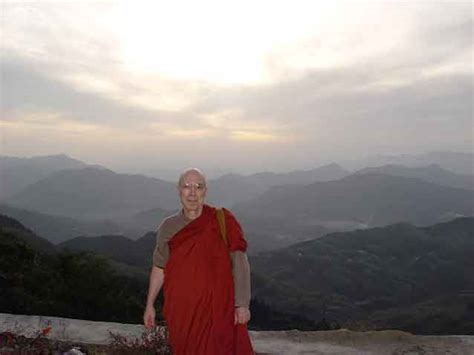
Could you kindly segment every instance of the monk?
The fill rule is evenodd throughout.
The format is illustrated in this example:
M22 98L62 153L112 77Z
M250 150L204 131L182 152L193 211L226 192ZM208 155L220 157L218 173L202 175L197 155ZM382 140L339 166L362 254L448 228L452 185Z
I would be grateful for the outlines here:
M153 255L153 264L150 275L148 293L144 317L144 323L147 328L155 327L156 312L154 306L157 296L163 285L164 297L163 314L168 325L169 337L172 353L176 355L192 354L213 355L241 355L254 354L247 329L247 323L250 319L250 270L246 253L247 244L239 223L228 209L224 209L227 243L222 238L215 208L204 203L207 190L205 177L199 169L194 168L183 171L178 182L178 189L182 207L181 211L164 219L157 231L157 242Z

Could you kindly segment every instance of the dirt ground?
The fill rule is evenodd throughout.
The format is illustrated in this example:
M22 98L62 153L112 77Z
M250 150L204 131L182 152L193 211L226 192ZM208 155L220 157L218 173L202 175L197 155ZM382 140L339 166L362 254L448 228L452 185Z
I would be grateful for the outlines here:
M286 331L268 332L252 332L253 345L259 354L314 354L367 355L441 355L474 355L474 336L416 336L405 332L390 330L384 331L355 332L347 330L339 330L335 331L313 332Z

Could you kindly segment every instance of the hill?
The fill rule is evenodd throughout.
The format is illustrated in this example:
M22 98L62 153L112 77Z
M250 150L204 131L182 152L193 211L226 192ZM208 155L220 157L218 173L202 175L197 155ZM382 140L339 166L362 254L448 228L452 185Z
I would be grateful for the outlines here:
M253 307L259 315L256 319L260 327L268 326L268 319L273 319L273 329L286 329L291 323L293 328L306 329L317 329L322 319L332 327L340 326L353 329L400 329L420 334L474 334L474 323L470 316L474 300L463 296L465 290L474 290L474 265L471 260L474 253L474 218L461 218L448 222L426 227L417 227L405 223L349 232L331 234L276 250L251 255ZM77 238L60 245L74 251L90 250L112 258L125 272L130 267L145 271L149 269L156 234L150 233L135 242L119 236L106 236L94 238ZM139 274L135 271L128 274Z
M474 264L471 259L474 254L474 218L460 218L449 222L422 228L407 224L396 224L381 228L331 234L318 239L300 243L276 251L261 253L250 258L252 269L259 277L254 277L252 287L254 296L264 300L273 308L318 319L323 315L328 319L337 320L342 326L369 329L399 329L422 334L474 334L474 320L471 316L474 303L472 298L462 298L463 290L474 289Z
M56 247L46 239L39 236L19 222L11 217L0 214L0 233L7 235L14 234L16 239L23 242L28 245L33 249L39 252L47 253L51 254L56 252Z
M89 168L59 171L31 185L7 199L6 203L14 207L37 211L43 213L80 219L122 218L145 210L159 207L164 208L176 208L178 203L175 185L169 182L139 175L118 174L110 170L88 167Z
M331 164L322 166L309 170L298 170L285 173L263 172L245 176L237 174L228 174L216 179L209 180L208 184L209 186L208 199L211 203L228 207L241 202L247 201L264 192L274 186L290 184L308 184L320 181L327 181L336 180L349 175L349 172L336 164Z
M457 174L442 168L439 165L433 164L425 167L406 167L398 165L386 165L379 167L365 168L356 172L355 174L366 174L373 173L406 177L411 178L415 178L436 184L458 188L473 190L474 188L474 175L465 175Z
M45 214L12 207L4 204L0 204L0 213L11 217L19 221L38 234L44 236L49 241L56 244L66 241L79 236L88 237L93 237L101 235L122 235L128 238L135 240L141 237L149 231L155 230L163 218L168 215L172 214L172 212L157 208L140 212L129 216L117 219L82 220L66 217Z
M368 167L376 167L386 165L400 165L408 167L422 167L434 164L439 166L444 169L451 171L457 174L466 175L474 175L474 153L470 152L431 151L426 153L416 154L386 155L371 155L364 159L341 162L341 165L352 170L359 170Z
M131 322L141 322L146 289L146 281L127 277L117 273L104 258L86 253L77 254L65 253L54 250L47 250L42 246L37 248L38 240L52 248L50 244L29 231L17 221L6 217L0 217L0 295L0 312L30 314L41 314L45 316L57 316L81 318L93 320L101 320Z
M42 240L14 219L0 216L0 303L0 312L83 318L91 320L119 321L131 323L141 323L151 255L143 256L145 249L149 255L153 249L156 237L155 233L149 233L137 241L132 241L120 236L105 236L97 238L76 238L64 244L68 249L95 250L116 260L88 252L73 253L56 248L47 242L53 250L47 252L42 248L36 248L36 239ZM251 305L253 314L252 329L292 329L296 328L312 330L321 329L322 325L303 316L286 313L272 309L262 301L253 299ZM158 299L157 309L160 316L162 298ZM25 233L29 233L28 238L22 237ZM130 263L118 261L121 258Z
M239 218L251 215L266 217L279 218L293 224L326 226L340 222L351 222L355 225L378 226L401 222L408 222L420 225L428 225L449 219L458 216L474 216L474 191L441 186L417 179L379 174L355 174L336 181L319 182L304 186L298 185L287 185L275 187L250 201L236 205L234 209Z
M125 237L118 235L91 237L77 237L59 244L59 248L73 252L89 251L98 254L106 256L118 262L124 263L128 265L137 266L148 268L151 266L152 255L156 241L156 233L150 232L145 235L136 241L131 240Z
M0 200L11 196L20 191L29 185L38 181L57 171L65 169L85 168L88 164L76 159L71 158L64 154L48 156L40 156L28 158L23 158L4 156L0 156Z
M0 204L0 213L11 217L19 221L39 235L45 236L48 241L55 244L71 239L78 236L93 236L107 234L117 234L121 232L121 228L117 224L110 220L102 220L92 221L80 220L68 217L55 216L28 210L12 207L4 204Z

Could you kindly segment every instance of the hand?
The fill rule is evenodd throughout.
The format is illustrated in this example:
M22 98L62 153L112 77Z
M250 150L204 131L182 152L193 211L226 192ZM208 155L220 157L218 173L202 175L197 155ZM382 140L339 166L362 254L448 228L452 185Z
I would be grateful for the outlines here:
M145 310L143 318L144 324L147 329L151 329L152 328L155 326L155 322L156 312L154 307L152 306L147 306Z
M250 312L248 308L246 307L236 307L235 310L234 324L246 324L250 319Z

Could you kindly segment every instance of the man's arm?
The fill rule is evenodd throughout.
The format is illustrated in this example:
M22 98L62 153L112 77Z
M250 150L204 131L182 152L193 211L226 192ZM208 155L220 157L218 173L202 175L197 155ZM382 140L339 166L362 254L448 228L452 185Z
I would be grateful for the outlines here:
M230 253L232 261L235 295L235 323L246 324L250 319L250 314L249 307L251 295L250 288L250 268L247 256L244 252L238 250Z
M156 313L154 305L157 297L160 291L163 284L164 276L164 270L156 266L152 266L149 279L149 286L145 310L143 318L145 327L147 328L151 328L155 326L155 321Z

